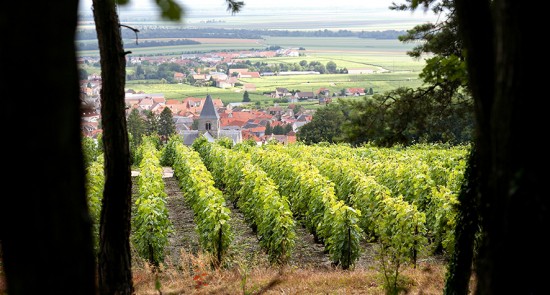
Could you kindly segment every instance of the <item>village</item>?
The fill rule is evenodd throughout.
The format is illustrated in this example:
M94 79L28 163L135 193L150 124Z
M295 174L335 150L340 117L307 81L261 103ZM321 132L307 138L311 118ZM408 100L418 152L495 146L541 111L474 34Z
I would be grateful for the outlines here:
M260 145L272 140L286 144L295 142L298 129L312 120L314 110L302 108L299 102L312 102L324 105L331 103L334 98L344 96L360 96L372 94L372 89L358 88L345 88L339 93L331 92L329 88L323 87L310 91L302 91L290 90L284 87L274 87L271 91L263 95L272 99L273 105L263 105L249 101L223 103L223 97L215 97L208 100L209 94L207 87L204 92L204 96L198 97L191 96L181 99L168 98L162 93L146 93L127 88L125 92L125 103L128 116L134 108L144 117L150 112L158 116L165 108L169 108L173 116L177 134L181 135L186 144L191 144L201 133L213 139L223 137L231 138L235 144L246 140L253 140ZM134 66L147 65L173 65L165 82L170 83L189 84L198 88L206 86L221 88L235 88L241 93L257 91L255 83L239 83L242 78L248 81L267 76L318 75L326 72L325 66L312 63L312 68L305 64L303 68L276 68L251 64L250 67L234 68L234 65L248 65L246 58L279 56L296 57L300 55L299 50L293 49L276 49L278 50L252 51L218 52L187 54L175 57L165 56L128 57L127 63ZM82 131L85 136L96 138L102 131L100 127L100 104L101 76L93 72L79 82L82 101L90 106L82 115ZM90 64L98 62L92 57L79 57L79 64ZM358 74L370 74L373 70L363 69L345 69ZM206 128L203 118L207 115L211 116L208 121L210 127ZM207 114L202 113L206 107ZM252 71L257 68L263 71Z
M274 140L284 144L296 143L296 133L300 127L311 121L313 112L309 110L302 110L298 104L289 104L287 108L276 105L264 108L257 108L253 103L245 102L229 103L225 106L220 98L213 98L208 94L203 97L188 97L182 100L166 98L163 93L145 93L127 89L125 95L125 100L127 115L136 108L144 118L146 113L150 112L158 116L166 108L170 109L176 127L176 131L183 139L185 144L191 145L196 138L201 134L212 140L223 137L228 137L235 143L239 143L245 140L253 140L259 145ZM86 91L81 93L83 102L90 106L82 115L82 122L81 126L83 135L94 138L103 132L100 127L100 102L99 95L101 87L101 79L97 77L89 77L92 79L80 82L85 86L81 88ZM290 91L284 88L278 88L273 92L276 97L291 97Z

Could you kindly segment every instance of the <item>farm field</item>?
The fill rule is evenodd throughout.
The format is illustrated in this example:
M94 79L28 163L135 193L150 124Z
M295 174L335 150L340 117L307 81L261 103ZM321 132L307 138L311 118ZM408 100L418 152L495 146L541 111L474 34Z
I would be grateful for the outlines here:
M231 49L247 50L253 47L261 49L274 45L290 48L304 47L304 56L294 57L250 58L251 63L259 62L273 64L285 63L290 64L306 60L307 62L318 61L325 64L329 61L335 62L338 68L357 69L369 69L375 71L390 71L383 73L357 75L351 74L331 74L296 76L266 76L259 78L252 78L240 79L240 83L250 83L256 85L256 91L249 91L250 98L254 102L259 101L264 102L273 101L270 97L263 95L264 92L272 92L277 87L283 87L290 90L315 91L322 87L327 88L333 93L339 94L343 88L373 88L374 93L383 93L399 87L421 87L422 81L418 79L418 75L424 64L424 60L415 60L406 55L406 51L412 49L415 44L403 44L397 40L387 40L365 39L352 37L346 38L333 38L265 37L262 39L190 38L203 43L199 45L191 45L137 48L132 49L134 55L142 54L169 55L177 56L183 52ZM154 80L140 81L130 79L125 87L148 93L163 93L168 99L182 99L189 96L204 97L208 92L216 98L221 98L224 104L242 101L242 87L222 89L213 87L197 87L184 84L166 84L158 83ZM98 72L97 68L85 67L89 73ZM127 73L132 74L135 68L127 67ZM83 52L79 55L97 54L97 52ZM309 108L316 108L308 102ZM130 43L134 40L125 40Z
M258 101L271 101L274 99L262 93L274 91L276 87L284 87L290 90L311 91L315 91L322 87L330 89L331 93L340 93L340 89L354 87L368 88L372 87L375 93L382 93L400 87L416 87L421 85L421 81L417 78L417 74L406 72L400 73L390 73L359 75L332 74L297 76L277 76L254 78L240 79L240 83L251 83L256 85L256 91L249 91L250 98L253 102ZM243 90L239 87L224 89L213 87L197 87L186 84L174 84L148 83L151 81L127 81L126 88L130 88L136 91L143 91L147 93L163 93L167 99L182 99L190 96L197 97L204 97L209 93L215 98L220 98L226 104L232 102L242 102Z
M382 67L391 71L413 71L418 72L424 67L424 60L414 60L405 53L416 45L414 44L404 44L397 40L384 40L349 37L320 37L316 38L312 37L307 38L293 37L269 37L265 36L264 41L267 46L276 45L286 48L296 48L303 47L307 50L301 51L307 56L303 57L283 57L250 59L254 61L296 63L304 59L310 61L315 60L327 62L331 60L335 62L339 67L356 68Z
M315 242L312 235L300 226L297 230L298 238L293 257L293 265L281 268L269 265L265 254L260 247L256 236L247 223L241 211L230 206L231 218L230 224L235 233L233 245L229 250L230 264L225 268L213 270L209 267L209 259L200 251L199 240L193 220L193 212L185 203L183 195L175 177L164 177L167 200L167 206L174 230L167 248L167 255L163 270L158 276L163 294L242 294L244 289L250 294L282 294L324 294L328 292L335 294L348 294L352 292L368 294L385 294L380 276L374 268L372 257L363 256L358 265L352 272L331 267L328 257L323 251L322 245ZM413 294L441 294L444 285L445 265L440 258L422 260L416 269L409 267L404 270L404 274L408 279L405 287ZM137 256L133 256L133 275L136 294L159 294L155 287L157 279L145 261ZM365 244L365 250L373 250ZM195 279L198 273L200 280Z
M157 55L176 56L188 52L222 50L243 50L256 49L261 50L273 45L285 48L296 48L303 47L307 50L302 51L306 56L298 57L253 58L249 59L254 62L258 61L282 63L296 63L304 59L310 61L315 60L327 62L333 60L340 67L355 68L381 67L393 71L419 71L424 64L423 60L415 60L406 55L406 51L411 50L415 44L404 44L396 40L383 40L348 37L320 37L316 38L310 37L271 37L265 36L264 39L236 39L214 38L188 38L203 43L196 45L187 45L152 47L132 48L133 55ZM81 56L98 56L99 52L95 50L77 52ZM151 41L180 39L182 38L161 38L159 39L142 39ZM127 39L125 43L135 42L135 40ZM77 41L87 43L92 41Z
M164 167L163 189L169 218L174 230L167 235L164 264L159 275L163 292L203 294L226 294L262 292L266 294L323 294L327 292L350 293L384 294L383 283L378 262L379 243L387 243L384 237L387 230L392 231L382 219L403 222L401 230L386 237L392 240L419 237L414 244L421 249L416 260L417 268L413 268L410 259L400 271L404 276L400 284L411 293L440 294L443 287L445 268L444 256L431 254L438 244L443 242L443 249L449 249L450 232L454 214L447 209L454 201L463 170L467 147L452 148L419 146L408 149L351 148L343 146L271 146L266 149L228 149L216 144L202 144L196 147L200 155L184 147L169 144L160 157L166 159L164 155L174 155L172 169ZM351 244L361 250L350 271L345 271L333 266L334 258L342 262L343 256L333 256L333 251L349 251L343 248L330 248L331 238L324 238L325 246L317 240L315 231L308 220L326 209L319 208L312 210L301 206L300 202L307 201L315 207L315 200L306 201L323 191L325 198L336 198L362 212L357 224L364 231L359 238L359 244ZM216 237L204 231L213 229L209 226L199 225L199 236L192 224L205 219L197 218L198 196L209 195L204 189L217 191L212 185L222 188L232 240L225 252L223 267L217 270L211 269L209 260L203 251L210 252L209 247L218 244L202 241L206 237ZM285 228L295 228L287 236L293 246L292 254L283 268L269 263L274 252L265 249L285 240L280 236L267 244L265 239ZM155 278L144 259L134 254L134 278L137 294L154 294ZM277 227L283 220L269 214L269 205L279 198L288 199L290 206L273 212L292 210L295 226ZM320 235L338 235L343 228L325 222L338 223L339 218L315 221L333 230L316 232ZM298 189L289 190L288 169L295 172ZM307 189L309 181L315 187L315 179L326 183L321 191ZM371 231L378 232L378 241L363 240ZM272 233L262 231L265 221L271 221ZM385 215L387 210L401 212L406 216ZM427 186L432 186L432 195L422 195ZM416 221L409 210L425 216ZM344 197L356 186L352 200ZM269 197L274 199L263 205L258 200ZM136 198L142 189L133 188L133 192ZM442 238L422 240L423 235ZM388 247L399 247L400 243L391 242ZM257 206L263 208L261 215L256 215ZM343 166L339 168L332 163L340 161ZM333 214L339 215L337 204ZM369 197L375 190L378 197ZM372 224L370 218L381 220ZM263 242L257 238L263 232ZM417 204L409 209L401 207ZM378 203L373 208L368 202ZM411 249L405 244L406 254ZM196 183L197 176L203 180ZM141 187L147 183L139 181ZM425 198L434 199L427 203Z

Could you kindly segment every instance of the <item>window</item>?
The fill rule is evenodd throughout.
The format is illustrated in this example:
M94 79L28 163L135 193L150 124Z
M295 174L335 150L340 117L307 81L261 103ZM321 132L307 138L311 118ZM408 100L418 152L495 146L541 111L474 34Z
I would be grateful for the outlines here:
M206 122L205 126L205 130L211 130L211 122Z

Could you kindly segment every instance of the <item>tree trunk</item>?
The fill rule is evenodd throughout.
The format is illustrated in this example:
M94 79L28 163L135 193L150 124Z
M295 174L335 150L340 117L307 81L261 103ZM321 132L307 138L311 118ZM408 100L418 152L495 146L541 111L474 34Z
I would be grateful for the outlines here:
M78 0L60 0L56 1L4 1L0 10L0 30L4 37L0 45L0 91L2 98L2 115L4 160L2 166L6 173L2 178L3 193L0 202L0 238L2 242L3 260L9 294L95 294L95 281L94 258L90 219L86 203L83 160L80 138L80 101L74 39L77 17Z
M449 295L465 295L469 294L469 283L472 272L472 262L474 258L474 248L475 236L479 228L477 186L478 182L476 170L475 148L471 153L468 160L468 165L465 172L464 179L458 199L459 201L457 222L455 230L455 249L448 266L447 276L444 294Z
M99 275L99 286L101 294L131 294L133 290L131 268L131 256L129 243L131 210L131 188L129 146L126 124L124 96L125 76L125 56L122 44L119 20L116 11L115 1L110 0L93 0L94 18L98 37L101 61L102 88L101 93L101 106L105 163L105 185L101 216L100 228Z
M542 180L548 180L549 172L545 164L547 148L537 142L541 127L548 125L544 121L547 110L539 105L536 99L544 95L545 75L536 74L531 70L537 66L544 68L539 56L540 44L525 37L525 33L538 27L537 22L543 18L543 9L514 0L477 1L468 0L456 0L459 23L468 53L468 67L472 89L477 108L478 134L476 146L479 150L480 186L480 214L484 235L477 261L478 294L542 294L545 290L546 272L538 270L548 265L549 256L543 239L548 231L549 217L549 197ZM489 70L494 68L494 73L489 77Z

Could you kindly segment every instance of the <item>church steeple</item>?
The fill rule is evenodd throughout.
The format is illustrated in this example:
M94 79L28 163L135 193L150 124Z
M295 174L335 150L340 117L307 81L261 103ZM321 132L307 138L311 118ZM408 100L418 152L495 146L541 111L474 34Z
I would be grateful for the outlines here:
M213 101L210 95L208 94L205 101L204 105L200 114L200 118L207 119L215 119L219 120L219 115L213 103Z
M220 126L219 119L220 117L215 107L212 99L210 95L208 94L205 101L201 112L199 118L199 125L198 127L199 131L206 131L210 133L214 138L218 138Z

